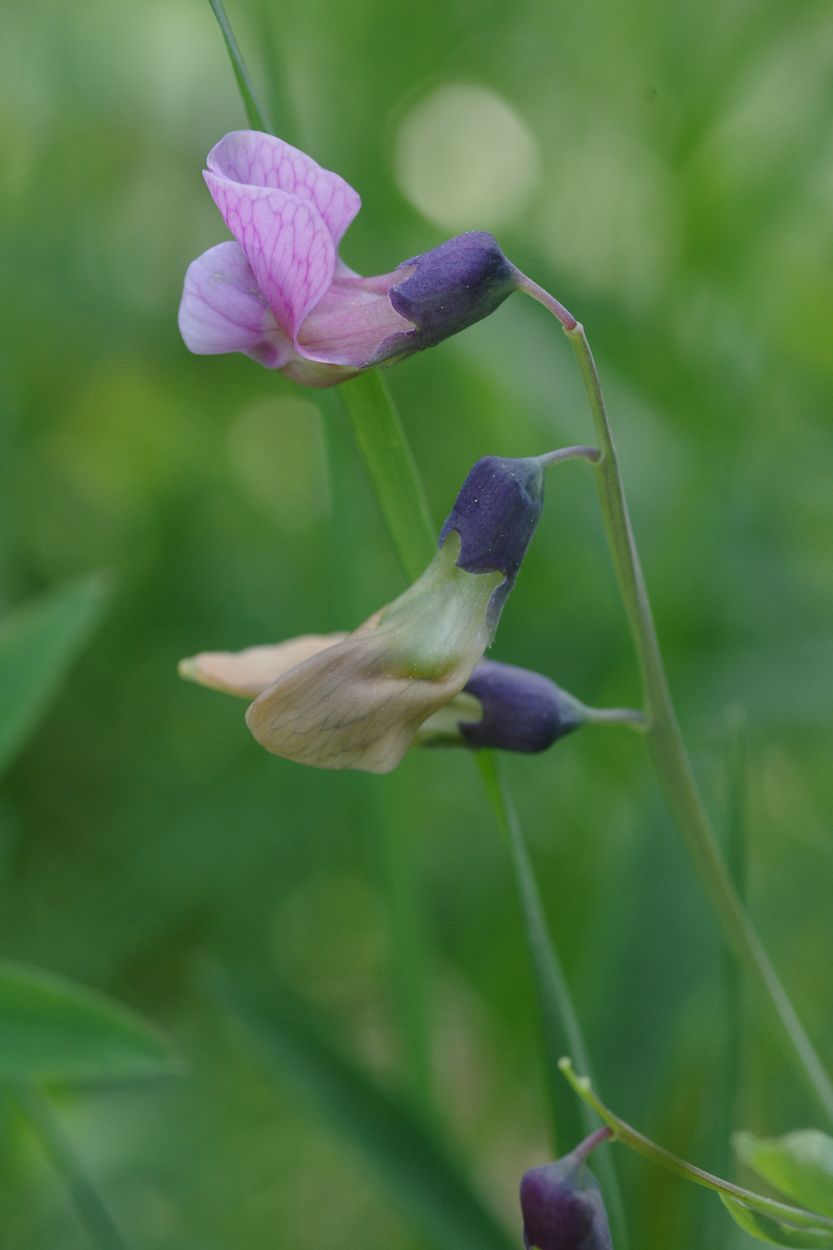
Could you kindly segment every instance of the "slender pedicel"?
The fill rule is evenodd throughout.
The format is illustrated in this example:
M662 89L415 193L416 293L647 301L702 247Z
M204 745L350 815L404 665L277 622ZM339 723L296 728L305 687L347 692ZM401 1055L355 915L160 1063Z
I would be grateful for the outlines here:
M641 672L646 712L646 732L656 772L673 815L687 845L728 944L770 1008L828 1120L833 1121L833 1084L802 1024L766 952L736 890L696 782L681 733L668 684L664 664L627 505L617 455L596 364L583 326L559 301L523 274L516 273L516 287L538 301L557 318L576 356L591 409L601 454L594 464L601 511L614 566Z

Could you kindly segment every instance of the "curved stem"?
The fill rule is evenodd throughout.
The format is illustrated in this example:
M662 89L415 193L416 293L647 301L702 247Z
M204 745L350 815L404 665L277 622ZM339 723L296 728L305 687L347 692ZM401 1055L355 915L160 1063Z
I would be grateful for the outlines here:
M623 725L638 732L647 732L649 726L645 713L636 709L624 708L596 708L582 705L585 720L589 723Z
M833 1085L778 976L737 893L695 781L672 702L656 630L622 484L617 455L596 365L583 326L536 284L524 278L520 287L543 304L557 317L574 352L585 385L602 454L594 466L602 516L641 671L648 724L647 737L654 765L670 808L695 863L729 946L770 1008L828 1120L833 1124Z
M584 459L592 463L599 462L602 453L595 447L584 445L576 445L555 450L544 454L536 458L541 465L546 468L552 464L577 459Z
M820 1214L790 1205L746 1189L691 1164L651 1140L623 1120L604 1104L594 1090L589 1077L576 1075L570 1058L562 1058L557 1066L581 1100L594 1110L610 1131L612 1137L675 1175L718 1193L779 1221L785 1221L798 1228L827 1229L833 1230L833 1220Z

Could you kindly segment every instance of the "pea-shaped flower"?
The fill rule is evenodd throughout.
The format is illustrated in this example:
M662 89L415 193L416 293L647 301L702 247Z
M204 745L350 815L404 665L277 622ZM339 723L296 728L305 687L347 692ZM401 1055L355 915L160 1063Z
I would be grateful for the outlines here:
M524 1245L529 1250L612 1250L612 1241L603 1199L598 1183L585 1164L585 1156L607 1131L602 1130L565 1157L544 1166L527 1171L521 1181L520 1198L523 1220Z
M458 236L378 277L359 277L338 257L339 242L360 208L360 197L340 176L319 166L311 157L279 139L255 130L228 133L208 154L205 182L235 240L212 247L188 267L179 314L179 326L187 347L197 354L241 352L305 385L330 386L366 368L386 364L433 345L491 313L515 288L520 277L490 235L474 232Z
M478 462L468 476L441 533L441 547L423 574L406 592L350 634L311 635L272 647L251 648L238 654L204 653L182 663L181 674L203 684L254 698L245 718L252 734L268 750L289 759L321 767L386 772L396 765L414 741L436 742L455 740L473 747L495 745L517 750L540 750L580 723L579 705L551 682L507 665L478 665L493 637L502 608L541 512L544 473L539 459L511 460L489 457Z

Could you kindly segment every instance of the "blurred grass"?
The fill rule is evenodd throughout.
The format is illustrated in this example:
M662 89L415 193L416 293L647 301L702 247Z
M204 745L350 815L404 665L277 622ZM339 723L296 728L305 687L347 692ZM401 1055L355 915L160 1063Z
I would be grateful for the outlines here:
M124 1228L151 1250L305 1244L415 1250L422 1244L351 1154L262 1080L192 987L195 956L246 959L332 1013L374 1069L394 1072L398 1060L382 889L356 777L310 773L262 754L246 735L238 704L176 682L179 655L352 625L398 591L399 575L361 470L343 449L355 507L350 620L335 569L320 421L304 392L242 358L194 359L179 342L174 319L185 265L225 233L199 176L205 152L221 134L244 123L222 44L201 0L44 2L4 10L0 105L8 147L3 177L6 361L0 379L0 612L63 579L105 565L119 578L114 610L5 784L0 797L1 952L95 984L164 1026L191 1061L192 1081L150 1093L118 1089L68 1101L66 1116ZM774 957L822 1053L833 1047L833 991L817 972L830 955L833 527L833 337L828 284L833 252L828 5L818 2L681 6L543 3L292 3L270 13L291 100L315 155L359 188L365 202L343 252L358 271L381 272L444 237L412 208L394 178L402 119L435 88L460 81L490 87L522 118L539 151L538 184L498 232L507 253L584 319L599 358L673 685L699 770L718 807L724 773L724 708L740 702L750 719L749 900ZM589 728L541 760L507 760L549 913L607 1100L661 1141L708 1166L710 1090L719 1087L722 994L715 934L636 740ZM373 784L418 867L428 908L437 1077L458 1139L502 1214L514 1222L516 1180L547 1151L532 999L513 887L474 775L456 756L428 753ZM538 308L513 299L481 326L388 374L438 517L479 454L524 455L589 435L569 352ZM632 702L637 679L586 473L566 465L549 476L547 510L494 647L495 657L539 667L592 704ZM0 1218L9 1250L83 1247L59 1190L0 1109ZM742 1127L771 1134L812 1122L812 1111L753 1017L743 1050ZM621 1160L635 1246L685 1245L703 1199L634 1160ZM240 0L231 14L257 80L263 17L254 0Z

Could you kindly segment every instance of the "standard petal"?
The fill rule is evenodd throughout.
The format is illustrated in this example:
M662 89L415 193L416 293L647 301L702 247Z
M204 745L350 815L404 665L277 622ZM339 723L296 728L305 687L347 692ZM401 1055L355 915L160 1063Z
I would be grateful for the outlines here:
M308 155L276 137L257 131L237 131L226 135L210 152L207 159L208 170L225 178L242 184L276 189L303 199L311 200L328 229L335 247L358 212L361 205L359 194L337 174L321 167Z
M263 295L268 302L280 327L290 340L294 340L304 318L329 288L335 271L336 251L330 232L312 201L277 189L242 184L225 177L209 172L204 174L205 180L226 224L243 250Z
M211 248L192 263L187 269L178 320L180 331L188 349L197 354L242 352L267 367L281 369L293 355L292 345L279 328L238 243L226 242Z
M251 647L239 652L205 652L181 661L178 670L181 677L210 688L249 699L256 697L275 682L277 678L304 661L344 640L347 636L344 632L324 635L304 635L279 644Z

